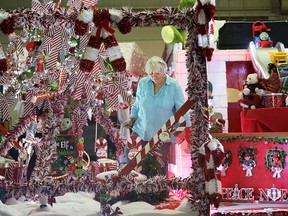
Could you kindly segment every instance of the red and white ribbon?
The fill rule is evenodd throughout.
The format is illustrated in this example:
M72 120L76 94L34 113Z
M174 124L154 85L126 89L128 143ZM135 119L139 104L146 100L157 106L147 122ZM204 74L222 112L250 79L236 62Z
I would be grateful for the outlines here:
M33 10L40 13L40 14L44 14L50 10L53 10L54 9L56 4L52 1L47 0L42 3L42 4L37 0L32 0L32 4L31 6L32 10Z
M108 104L108 108L115 110L117 110L119 107L119 99L118 95L121 95L123 100L123 102L129 102L129 98L130 96L128 93L128 82L125 76L126 75L119 75L119 76L114 78L114 80L106 81L108 82L103 83L103 87L105 98L107 98Z
M14 181L17 179L14 179L14 173L17 166L16 162L14 161L10 161L8 162L7 175L7 180L10 181ZM6 179L6 176L5 177Z
M86 8L87 8L93 5L98 3L98 0L82 0L83 3Z
M4 96L0 91L0 110L2 122L5 122L3 121L8 120L10 115L9 114L8 108L14 103L14 101L13 97L9 95L8 96Z

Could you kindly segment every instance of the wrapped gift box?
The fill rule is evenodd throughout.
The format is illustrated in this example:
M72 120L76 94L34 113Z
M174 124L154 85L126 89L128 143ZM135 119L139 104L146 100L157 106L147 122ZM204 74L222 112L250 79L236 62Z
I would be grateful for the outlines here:
M119 166L119 165L118 161L110 159L99 159L97 162L99 166L99 170L101 172L99 173L108 171L117 170Z
M93 180L99 173L110 171L117 170L119 167L119 162L115 160L109 159L103 158L105 159L100 159L97 161L95 161L91 162L91 176Z
M23 165L20 163L16 161L7 159L5 162L1 162L0 165L0 175L6 178L4 179L8 181L13 181L16 183L20 183L23 177Z
M268 94L263 96L264 107L267 108L273 108L284 107L285 105L285 101L286 95L285 95L281 93L271 93L273 94Z

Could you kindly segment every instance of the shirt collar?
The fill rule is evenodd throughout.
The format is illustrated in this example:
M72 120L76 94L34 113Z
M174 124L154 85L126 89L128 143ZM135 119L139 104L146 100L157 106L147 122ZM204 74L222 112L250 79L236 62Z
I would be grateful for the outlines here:
M165 84L170 85L171 81L172 78L166 74L165 73L166 79L166 80Z

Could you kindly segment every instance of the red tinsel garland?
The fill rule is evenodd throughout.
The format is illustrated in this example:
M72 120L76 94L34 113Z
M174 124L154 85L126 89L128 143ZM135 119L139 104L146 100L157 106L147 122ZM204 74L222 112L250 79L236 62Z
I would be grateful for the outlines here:
M15 143L18 143L18 137L24 133L27 129L29 127L30 123L36 120L36 115L30 115L32 116L27 116L23 118L20 118L18 123L11 128L11 129L8 133L5 141L1 147L0 150L0 156L5 157L10 149L15 146Z

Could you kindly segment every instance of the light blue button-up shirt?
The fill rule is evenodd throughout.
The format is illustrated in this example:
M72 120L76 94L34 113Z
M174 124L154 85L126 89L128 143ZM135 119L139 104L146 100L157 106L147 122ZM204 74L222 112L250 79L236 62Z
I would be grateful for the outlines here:
M136 95L136 99L134 103L131 108L131 117L136 119L132 128L135 133L144 141L149 141L174 113L184 104L185 100L182 90L177 80L176 80L166 75L166 81L157 94L154 94L154 87L153 82L150 77L145 77L140 80L138 84ZM184 117L186 120L186 125L187 127L191 126L190 116L187 112Z

